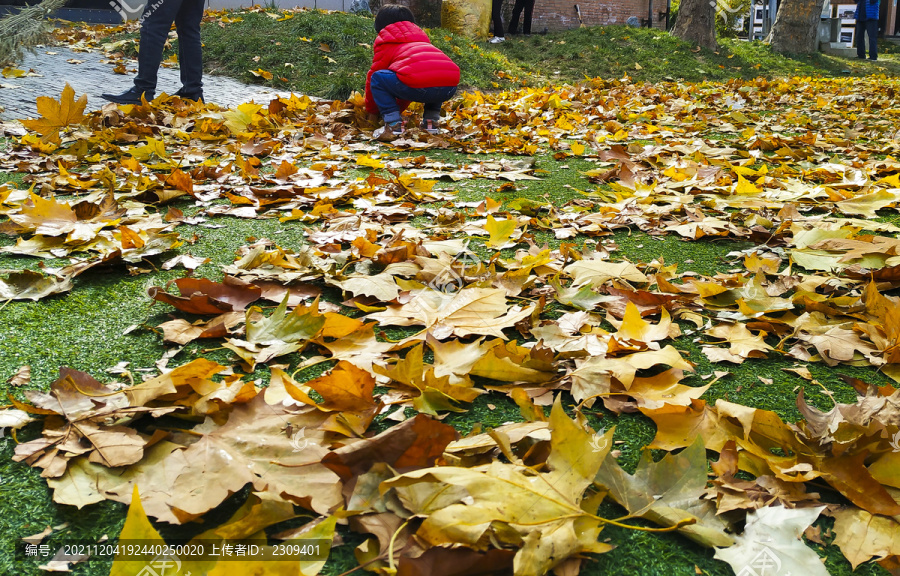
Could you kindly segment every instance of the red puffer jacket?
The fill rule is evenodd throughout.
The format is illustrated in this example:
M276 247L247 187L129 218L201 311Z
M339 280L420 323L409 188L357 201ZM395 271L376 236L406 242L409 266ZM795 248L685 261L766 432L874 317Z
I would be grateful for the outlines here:
M414 22L402 21L388 25L380 31L374 43L373 63L366 80L366 110L374 114L379 112L371 96L370 81L373 73L380 70L389 69L395 72L399 80L413 88L449 87L458 85L460 78L460 68L439 49L432 45L427 35ZM406 108L408 102L401 102L401 110Z

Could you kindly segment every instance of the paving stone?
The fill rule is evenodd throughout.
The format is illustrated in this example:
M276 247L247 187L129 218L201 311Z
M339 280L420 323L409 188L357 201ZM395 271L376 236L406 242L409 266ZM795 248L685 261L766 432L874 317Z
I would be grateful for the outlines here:
M78 97L87 93L88 101L86 111L98 110L108 102L100 97L100 93L121 93L132 86L137 66L136 60L127 61L128 75L114 74L113 67L100 52L77 52L66 46L39 47L35 53L27 53L25 58L16 67L27 71L32 70L38 75L18 78L0 78L0 107L5 108L0 114L0 121L37 117L36 100L37 96L50 96L57 99L68 81ZM225 107L232 107L247 101L266 102L280 95L290 94L259 85L248 85L228 77L204 75L204 97L206 101ZM157 94L164 92L172 94L181 87L178 67L160 67Z

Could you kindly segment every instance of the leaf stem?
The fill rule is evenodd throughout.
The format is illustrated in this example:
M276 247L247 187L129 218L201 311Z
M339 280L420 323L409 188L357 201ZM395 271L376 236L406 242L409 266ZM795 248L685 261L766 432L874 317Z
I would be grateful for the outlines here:
M394 562L393 554L394 550L394 544L397 537L402 530L409 524L409 520L407 520L395 531L391 538L389 542L388 551L389 557L388 555L389 566L392 573L396 573Z
M605 523L632 530L658 533L675 531L685 526L694 524L698 521L694 518L691 518L680 521L674 525L668 527L660 528L641 527L622 523L612 520L600 518L592 515L595 518Z

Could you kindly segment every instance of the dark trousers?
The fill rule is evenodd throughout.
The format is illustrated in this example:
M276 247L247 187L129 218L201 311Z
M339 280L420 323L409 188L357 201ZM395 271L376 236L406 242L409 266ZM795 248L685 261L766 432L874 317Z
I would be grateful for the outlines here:
M172 24L175 24L178 37L180 74L183 94L194 95L202 92L202 52L200 32L200 24L205 4L203 0L148 0L141 18L140 40L138 62L138 73L134 81L135 87L149 95L155 95L158 72L165 43Z
M508 30L510 34L518 34L518 23L521 12L524 10L523 31L524 34L531 34L531 30L532 16L535 0L516 0L514 5Z
M505 37L501 13L502 9L503 0L492 0L492 9L491 16L493 23L493 34L497 37Z
M877 48L878 20L871 19L869 20L858 20L856 23L856 28L857 56L860 58L866 58L865 37L868 36L869 50L869 58L873 60L877 59Z
M413 88L398 79L396 73L387 69L373 72L370 81L370 89L372 97L385 123L394 123L402 120L398 100L413 102L420 102L424 103L423 119L440 120L442 102L449 100L455 95L457 90L456 86L443 87Z

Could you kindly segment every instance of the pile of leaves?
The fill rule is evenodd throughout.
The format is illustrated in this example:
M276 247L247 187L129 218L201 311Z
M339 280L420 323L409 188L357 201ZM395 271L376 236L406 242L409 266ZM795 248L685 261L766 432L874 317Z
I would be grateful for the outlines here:
M19 238L4 254L70 260L65 267L3 274L0 299L38 299L72 290L73 278L93 267L124 267L138 275L160 255L196 238L183 238L174 226L203 226L222 218L278 219L286 226L302 226L305 242L295 246L254 237L216 282L192 273L203 262L183 254L162 264L187 270L172 286L151 286L148 295L173 310L173 318L157 327L172 355L198 339L233 352L231 366L200 357L131 385L100 382L88 374L64 367L48 391L30 390L0 415L0 425L18 427L42 417L43 435L16 447L15 459L41 469L56 502L83 507L106 499L131 504L123 535L159 539L147 516L176 525L195 522L246 485L253 494L229 522L203 533L202 538L246 538L308 510L317 520L277 535L281 540L330 539L338 522L366 537L354 553L363 568L381 574L503 573L577 574L589 557L616 546L602 535L608 525L678 533L708 547L740 573L765 553L794 573L827 574L815 551L799 539L822 540L809 526L821 513L834 517L834 541L853 566L873 560L895 572L900 565L900 391L853 380L859 400L821 411L796 396L802 419L792 423L765 409L700 398L707 390L672 341L696 333L708 358L724 367L774 356L796 359L794 372L815 386L809 363L869 365L900 382L898 227L878 216L895 211L900 197L900 163L888 154L896 152L896 81L795 79L696 85L592 81L585 84L490 94L467 92L450 103L442 135L411 131L388 145L373 141L360 94L339 102L295 96L228 110L169 97L135 106L109 106L87 115L72 91L38 101L41 119L29 121L0 166L28 174L29 189L0 186L1 231ZM526 199L457 203L440 179L503 178L505 188L539 176L529 157L541 152L593 161L583 197L563 205ZM637 263L618 256L608 237L619 227L704 242L715 238L751 241L733 271L706 277L661 260ZM632 475L617 464L612 433L592 428L585 414L600 404L615 414L638 411L654 421L658 432ZM463 436L441 420L489 391L506 394L520 407L523 421ZM456 165L428 158L439 149L521 157ZM333 367L320 377L301 383L287 371L327 362ZM626 509L619 519L597 515L605 498ZM282 569L291 574L317 574L322 562ZM271 371L268 387L246 376L262 367ZM403 327L405 337L389 341L381 327ZM537 233L554 234L558 247L538 244ZM707 475L707 450L719 456ZM282 362L296 353L303 359L293 367ZM322 297L338 288L340 303ZM649 448L669 452L652 459Z

